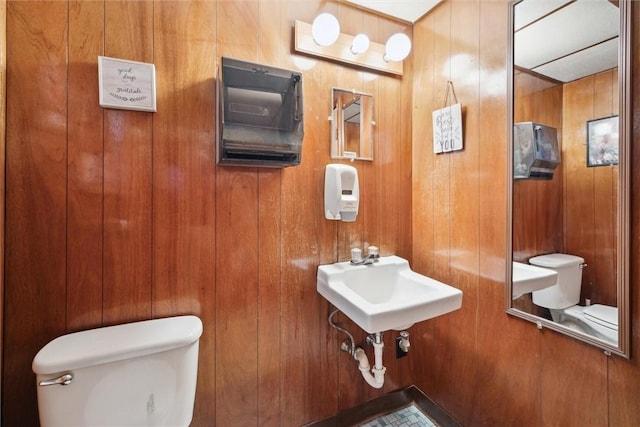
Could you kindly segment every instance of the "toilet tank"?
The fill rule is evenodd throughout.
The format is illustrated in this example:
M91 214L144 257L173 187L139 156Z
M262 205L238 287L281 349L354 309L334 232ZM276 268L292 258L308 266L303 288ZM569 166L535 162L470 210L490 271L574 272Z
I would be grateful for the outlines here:
M199 340L202 333L202 322L197 316L177 316L106 327L74 333L58 337L43 347L34 358L32 368L35 374L40 422L42 427L57 426L63 427L80 426L188 426L192 418L196 383Z
M582 271L584 259L578 256L558 253L551 253L553 254L542 255L530 258L529 263L536 266L551 269L558 273L556 285L537 291L532 292L533 303L538 306L553 309L563 309L579 303L582 278Z

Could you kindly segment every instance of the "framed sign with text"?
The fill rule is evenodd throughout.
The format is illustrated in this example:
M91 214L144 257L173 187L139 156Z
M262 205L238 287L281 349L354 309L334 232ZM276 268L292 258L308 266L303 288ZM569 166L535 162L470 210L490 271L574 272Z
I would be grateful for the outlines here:
M154 64L119 59L99 56L98 61L99 85L99 102L102 107L119 109L138 110L156 112L155 68Z

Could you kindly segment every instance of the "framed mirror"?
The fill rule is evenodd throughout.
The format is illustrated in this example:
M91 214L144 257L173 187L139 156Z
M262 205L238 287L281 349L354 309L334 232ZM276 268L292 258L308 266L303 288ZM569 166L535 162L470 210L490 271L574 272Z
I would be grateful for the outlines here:
M604 349L607 354L630 355L629 277L630 105L630 0L515 0L509 6L508 95L508 214L507 271L505 300L507 313L533 322L540 329L547 328Z
M373 160L374 123L374 99L372 95L350 90L332 88L331 105L331 158L342 159Z

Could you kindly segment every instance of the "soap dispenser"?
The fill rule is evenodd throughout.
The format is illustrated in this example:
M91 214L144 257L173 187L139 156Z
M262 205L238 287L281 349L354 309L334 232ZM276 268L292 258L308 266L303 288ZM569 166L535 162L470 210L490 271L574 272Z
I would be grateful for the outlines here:
M347 222L355 221L358 212L359 200L359 186L358 182L357 169L352 166L341 164L327 164L325 172L325 217L330 220L341 220Z

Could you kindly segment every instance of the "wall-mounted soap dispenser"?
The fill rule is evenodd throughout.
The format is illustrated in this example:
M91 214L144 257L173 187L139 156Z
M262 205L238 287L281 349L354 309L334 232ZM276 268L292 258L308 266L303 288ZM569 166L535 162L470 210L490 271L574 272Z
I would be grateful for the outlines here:
M342 164L327 164L325 172L325 218L332 220L341 220L347 222L355 221L358 212L359 200L359 187L356 167Z

